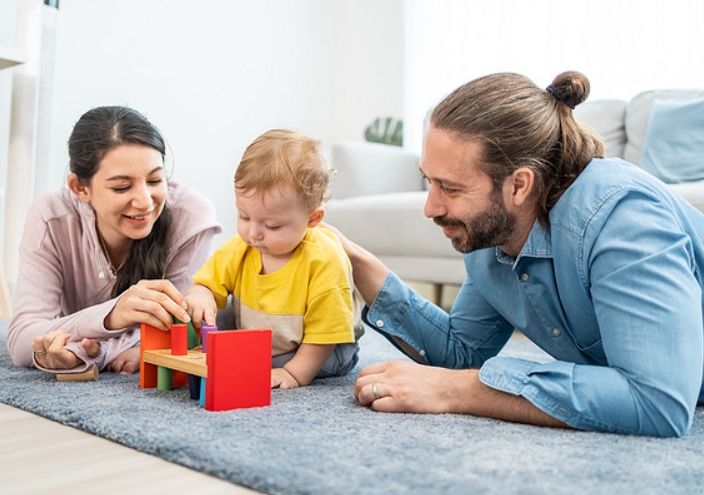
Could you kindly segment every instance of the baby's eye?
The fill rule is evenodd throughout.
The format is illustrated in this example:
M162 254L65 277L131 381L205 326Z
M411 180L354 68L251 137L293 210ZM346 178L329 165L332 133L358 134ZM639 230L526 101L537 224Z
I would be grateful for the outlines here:
M128 191L129 189L129 187L128 186L124 187L112 188L113 191L117 193L123 193Z
M277 225L278 226L264 226L269 230L270 230L274 231L279 229L282 227Z

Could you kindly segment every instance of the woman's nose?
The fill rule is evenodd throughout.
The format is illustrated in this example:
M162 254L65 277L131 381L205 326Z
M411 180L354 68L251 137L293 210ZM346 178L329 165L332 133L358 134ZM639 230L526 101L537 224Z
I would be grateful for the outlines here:
M152 206L153 201L149 187L145 183L145 185L135 187L133 190L132 204L136 207L142 209L146 209Z

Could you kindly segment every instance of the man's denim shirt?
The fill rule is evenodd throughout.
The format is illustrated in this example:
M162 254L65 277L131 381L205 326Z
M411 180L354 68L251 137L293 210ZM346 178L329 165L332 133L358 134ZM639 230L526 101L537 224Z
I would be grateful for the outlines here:
M574 428L660 436L681 436L689 431L697 402L704 401L702 381L704 357L702 275L704 264L704 215L647 173L621 160L594 159L550 211L548 231L536 223L518 257L512 258L496 247L465 254L466 279L449 314L416 294L391 273L371 307L364 310L365 321L387 336L401 337L429 364L454 368L481 368L479 377L487 386L524 397L540 409ZM546 363L497 356L516 328L556 360Z

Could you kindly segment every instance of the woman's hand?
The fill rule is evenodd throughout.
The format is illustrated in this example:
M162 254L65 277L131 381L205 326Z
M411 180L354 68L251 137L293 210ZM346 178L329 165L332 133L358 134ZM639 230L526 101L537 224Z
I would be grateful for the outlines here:
M107 367L108 371L121 374L134 374L140 370L140 347L133 347L126 350L119 354Z
M46 369L57 370L71 369L83 363L74 353L65 347L70 337L69 333L57 330L34 338L32 344L35 360L38 365ZM89 339L83 339L82 345L87 354L92 358L97 357L100 353L100 343Z
M106 330L119 330L137 323L145 323L163 330L169 330L173 322L174 317L185 323L190 322L190 317L185 309L185 302L183 296L169 280L142 280L125 291L119 298L113 309L106 317L104 323Z

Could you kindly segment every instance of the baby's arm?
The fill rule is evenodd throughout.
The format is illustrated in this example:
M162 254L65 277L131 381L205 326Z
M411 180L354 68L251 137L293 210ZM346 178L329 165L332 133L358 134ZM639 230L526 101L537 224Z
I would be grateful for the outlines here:
M272 375L271 388L290 389L308 385L315 377L322 368L328 358L334 350L335 344L324 345L314 344L301 344L293 358L281 368L276 368L272 370Z
M214 326L216 318L217 307L214 295L207 287L199 284L195 284L187 290L184 296L188 311L195 327L200 327L204 324Z

